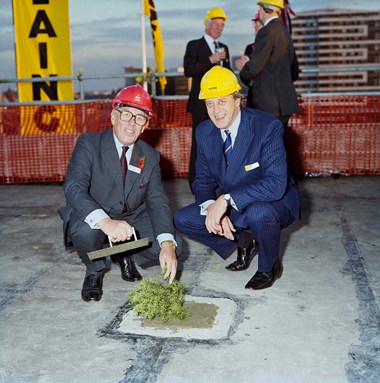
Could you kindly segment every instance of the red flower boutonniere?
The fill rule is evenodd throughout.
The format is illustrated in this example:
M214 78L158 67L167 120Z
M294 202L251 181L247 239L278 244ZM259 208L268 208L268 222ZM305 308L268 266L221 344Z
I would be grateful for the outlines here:
M137 167L140 169L144 169L142 168L144 167L146 158L145 157L141 157L139 160Z

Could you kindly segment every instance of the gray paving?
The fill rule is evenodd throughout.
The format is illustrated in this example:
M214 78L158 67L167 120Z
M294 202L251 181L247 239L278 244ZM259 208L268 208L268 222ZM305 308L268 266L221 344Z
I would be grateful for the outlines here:
M237 304L227 336L215 339L202 339L129 334L119 328L125 314L129 312L127 294L136 285L122 281L116 268L105 276L103 299L97 303L86 303L81 300L80 291L85 271L75 253L65 252L62 245L61 222L55 210L64 202L62 185L0 185L0 228L1 232L0 283L0 383L112 383L132 382L183 383L192 382L337 383L349 382L380 383L380 317L379 308L380 286L379 240L380 228L380 178L376 177L306 178L299 181L303 199L303 218L283 232L284 275L272 288L256 292L245 290L244 286L258 267L256 258L248 271L232 273L224 269L226 263L205 246L185 238L185 252L181 262L181 280L190 295L202 297L230 299ZM164 181L174 209L193 201L185 177ZM142 277L158 276L159 266L140 260Z

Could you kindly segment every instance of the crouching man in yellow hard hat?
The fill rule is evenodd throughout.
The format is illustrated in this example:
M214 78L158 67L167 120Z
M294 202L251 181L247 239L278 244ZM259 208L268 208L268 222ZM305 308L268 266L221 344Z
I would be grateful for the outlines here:
M196 130L197 150L196 175L193 185L195 202L175 212L174 217L175 225L180 232L211 247L223 258L227 258L237 246L237 260L225 268L232 271L240 271L248 268L250 263L257 252L254 237L259 243L258 270L244 287L256 290L268 288L282 275L283 267L279 256L280 236L281 230L300 217L300 198L298 189L292 177L287 170L286 152L283 141L283 124L270 114L249 108L241 108L240 86L236 77L230 70L217 66L209 70L202 78L199 98L205 101L210 119L201 123Z

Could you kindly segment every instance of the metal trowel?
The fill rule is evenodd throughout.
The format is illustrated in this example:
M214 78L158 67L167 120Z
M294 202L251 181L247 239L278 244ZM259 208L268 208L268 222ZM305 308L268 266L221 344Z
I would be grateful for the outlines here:
M110 236L108 236L109 244L110 246L106 248L90 252L87 254L90 260L101 258L112 255L142 247L148 246L149 242L147 237L142 239L137 240L136 234L134 228L132 228L133 232L133 236L134 240L124 243L117 245L115 245Z

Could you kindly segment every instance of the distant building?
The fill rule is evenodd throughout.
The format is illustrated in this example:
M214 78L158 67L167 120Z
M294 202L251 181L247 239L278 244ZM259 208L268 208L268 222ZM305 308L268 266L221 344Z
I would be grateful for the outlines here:
M292 37L301 69L310 67L327 68L337 67L352 68L366 68L376 65L380 65L380 11L364 11L344 9L320 9L314 11L297 13L297 17L292 20ZM371 91L380 90L380 71L370 70L353 71L302 73L296 83L297 92L301 93L308 92Z

